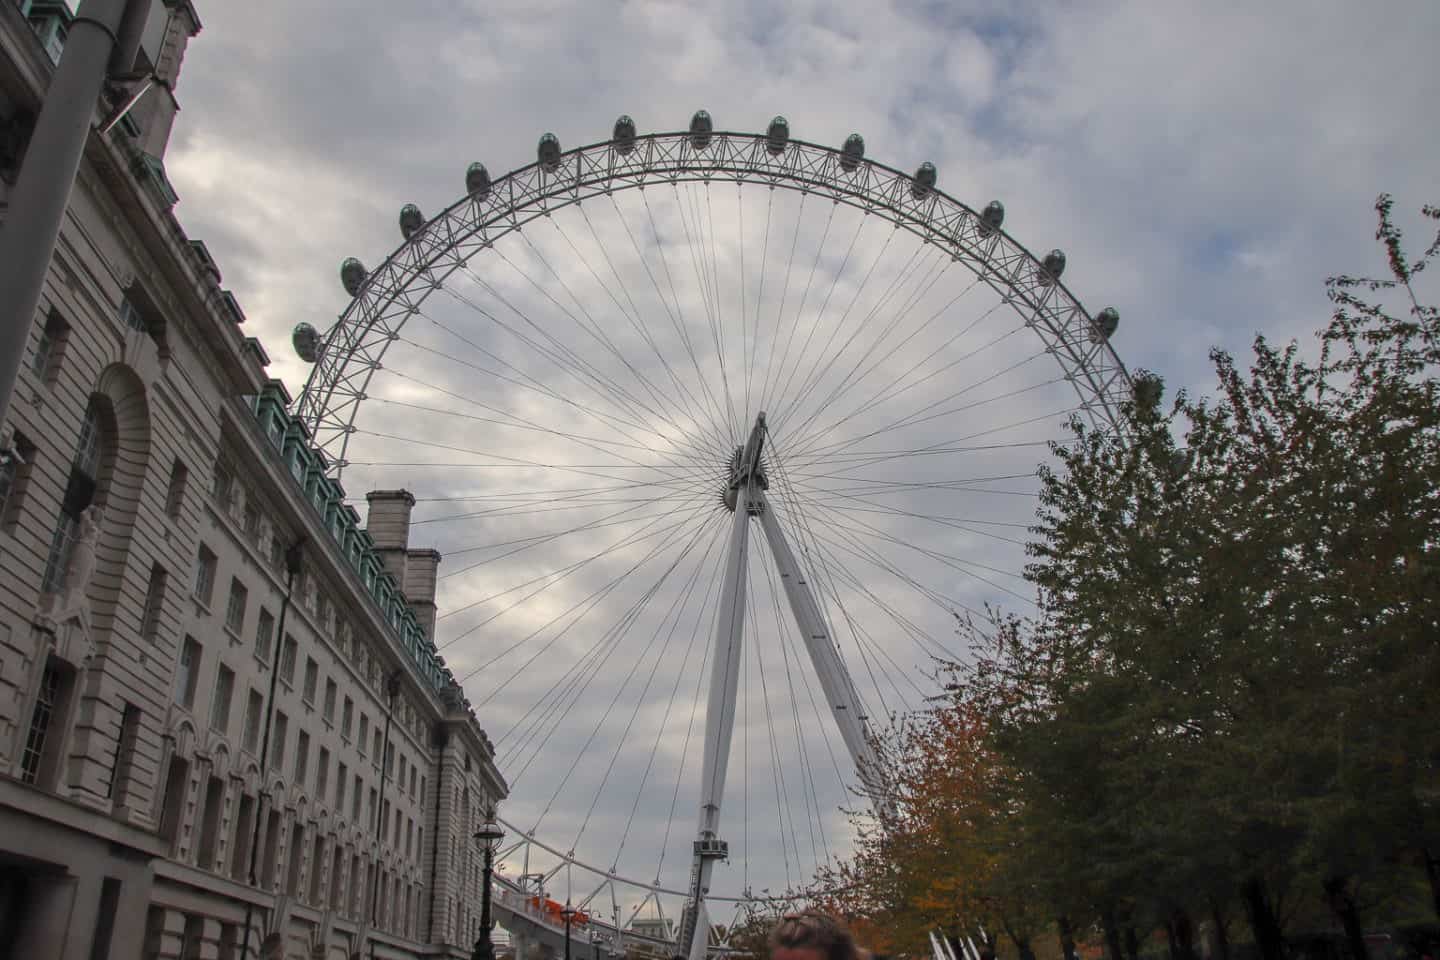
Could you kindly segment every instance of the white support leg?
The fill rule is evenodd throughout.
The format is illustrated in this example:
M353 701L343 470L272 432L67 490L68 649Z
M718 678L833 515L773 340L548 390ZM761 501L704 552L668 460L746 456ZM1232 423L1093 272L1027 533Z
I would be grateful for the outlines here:
M736 501L725 565L711 663L711 676L707 705L698 830L691 879L691 902L684 911L677 941L678 951L694 960L704 958L709 934L704 899L708 891L719 844L719 823L736 711L739 673L743 652L742 642L746 604L746 582L750 505L759 492L743 482L736 493Z
M883 803L883 781L873 747L869 739L860 701L805 575L795 558L773 509L763 494L758 494L758 512L770 550L775 560L789 603L831 711L863 785L874 803Z

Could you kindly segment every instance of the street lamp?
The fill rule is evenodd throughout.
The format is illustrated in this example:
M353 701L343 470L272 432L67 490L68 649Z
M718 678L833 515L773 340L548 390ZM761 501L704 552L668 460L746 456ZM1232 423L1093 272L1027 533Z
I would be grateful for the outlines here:
M495 950L491 937L493 924L491 918L491 885L494 852L505 833L495 821L495 812L493 807L487 811L485 824L473 835L483 850L482 891L482 904L479 935L472 952L472 960L495 960Z
M572 922L578 912L572 908L568 900L565 906L561 913L561 917L564 922L565 934L564 960L571 960L571 928Z

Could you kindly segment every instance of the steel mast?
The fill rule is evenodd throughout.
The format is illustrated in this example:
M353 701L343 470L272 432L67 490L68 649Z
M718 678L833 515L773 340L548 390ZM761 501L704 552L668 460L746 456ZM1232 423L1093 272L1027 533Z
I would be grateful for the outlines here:
M730 479L723 493L725 504L734 513L726 557L711 662L698 826L689 893L677 937L677 950L691 960L705 960L710 926L705 906L715 862L728 857L728 845L720 836L720 817L737 704L739 669L742 662L750 517L759 518L786 592L792 612L830 708L866 792L874 799L881 795L878 765L866 728L866 716L816 600L764 493L769 487L762 456L767 430L764 412L759 413L745 446L736 448L732 459Z

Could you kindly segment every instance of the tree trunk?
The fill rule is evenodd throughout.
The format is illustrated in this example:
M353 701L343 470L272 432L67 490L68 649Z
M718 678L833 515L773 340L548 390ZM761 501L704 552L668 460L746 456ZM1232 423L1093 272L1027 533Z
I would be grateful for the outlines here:
M1181 956L1180 952L1175 924L1172 918L1166 918L1164 925L1166 937L1169 960L1181 960Z
M1230 950L1224 913L1218 901L1211 899L1211 906L1212 921L1215 931L1215 960L1230 960Z
M1255 944L1261 960L1284 960L1284 943L1277 919L1266 895L1264 881L1258 877L1251 877L1242 887L1242 895L1254 936Z
M1124 933L1125 935L1125 949L1128 960L1139 960L1139 941L1137 932L1133 923L1127 923Z
M1067 916L1062 915L1057 918L1057 924L1062 950L1063 960L1078 960L1075 941L1072 927Z
M1107 908L1102 913L1102 923L1109 960L1125 960L1122 949L1120 934L1113 909Z
M1435 856L1429 848L1425 847L1421 851L1432 895L1433 907L1438 920L1440 918L1440 857Z
M1333 876L1324 881L1323 886L1329 906L1342 925L1347 943L1350 949L1353 960L1368 960L1368 952L1358 911L1354 899L1349 890L1347 877Z
M1174 937L1179 957L1183 960L1198 960L1198 955L1195 947L1194 936L1195 930L1194 925L1187 911L1182 907L1176 907L1172 913L1170 925L1174 932Z

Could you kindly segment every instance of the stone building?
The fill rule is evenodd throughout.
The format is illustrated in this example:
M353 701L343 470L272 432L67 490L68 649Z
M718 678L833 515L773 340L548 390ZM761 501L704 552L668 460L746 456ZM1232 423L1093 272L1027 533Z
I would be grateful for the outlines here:
M479 930L479 862L472 833L506 791L485 733L433 644L437 553L408 543L411 496L403 490L370 493L365 524L289 409L285 387L265 375L266 356L202 242L188 238L170 210L177 199L163 171L182 55L201 25L191 0L156 0L140 66L160 78L118 124L100 129L133 91L114 84L100 100L0 440L0 957L237 958L243 954L318 957L466 957ZM0 0L0 218L73 13L62 0Z

